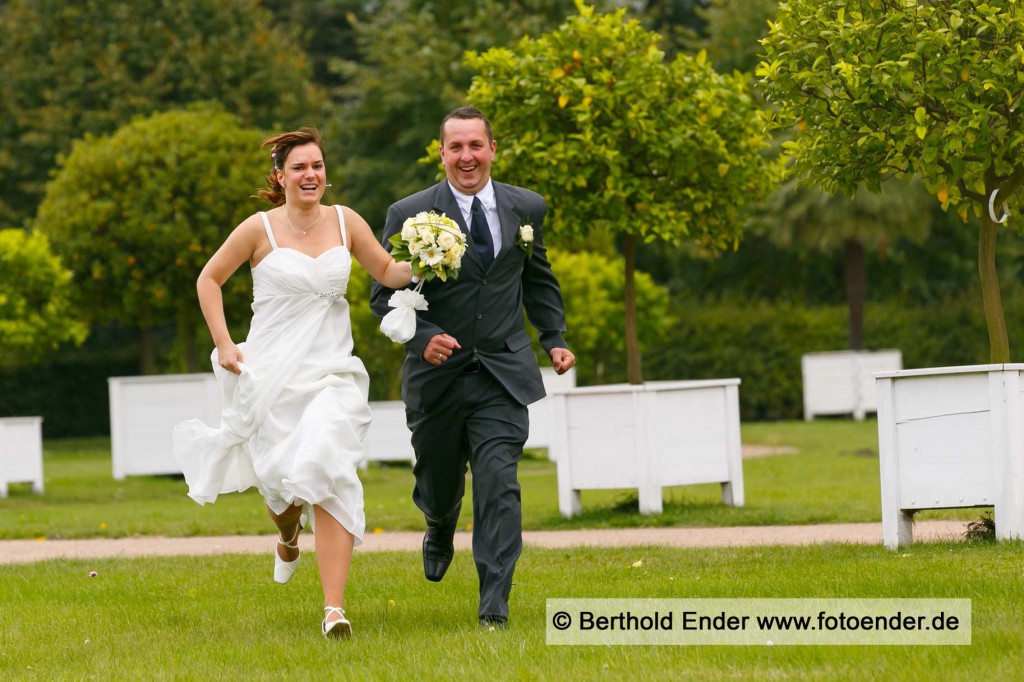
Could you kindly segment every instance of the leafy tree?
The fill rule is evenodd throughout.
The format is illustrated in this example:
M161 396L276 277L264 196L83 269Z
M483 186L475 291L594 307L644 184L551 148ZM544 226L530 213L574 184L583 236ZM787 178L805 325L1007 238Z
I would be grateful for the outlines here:
M567 326L571 331L571 343L574 353L585 360L578 365L580 383L604 384L611 378L624 375L623 361L626 347L625 331L624 260L620 257L609 257L603 254L590 252L569 252L558 249L549 249L549 255L565 301ZM665 339L676 321L671 313L668 291L655 283L647 273L635 272L637 306L645 312L638 319L638 341L641 350L654 348ZM534 344L539 360L547 356L539 345Z
M255 201L245 199L252 194L271 165L268 155L258 148L263 135L255 130L242 128L235 116L206 107L188 111L168 112L141 119L103 138L89 135L75 144L48 187L35 226L48 236L75 276L71 286L92 322L118 321L139 327L143 333L140 365L145 374L155 371L152 329L172 319L185 346L188 369L196 369L194 334L202 321L195 293L195 277L232 228L253 212ZM252 287L240 271L226 288L228 306L249 302Z
M0 197L0 223L23 224L35 211L58 155L69 152L72 141L86 134L108 134L135 117L203 101L218 101L248 124L260 127L304 125L320 100L308 82L310 67L307 56L292 34L271 25L271 15L252 0L120 0L82 0L71 4L62 0L13 0L0 4L0 54L4 55L3 77L0 81L0 174L5 180L5 190Z
M42 360L64 343L82 344L87 334L87 326L75 315L68 293L71 274L51 251L46 237L39 233L29 234L20 229L0 229L0 367Z
M522 36L536 35L555 28L573 11L573 4L564 0L383 0L375 4L346 0L329 3L323 1L306 4L269 3L278 16L300 23L311 37L308 43L317 82L331 87L333 99L324 127L328 158L339 160L335 167L336 193L366 216L372 225L381 222L389 204L431 183L433 170L418 163L427 141L437 138L440 119L451 109L464 103L473 72L461 62L464 51L511 45ZM675 34L701 22L694 15L702 0L674 0L643 2L599 0L599 7L625 6L647 25ZM344 10L346 21L335 19Z
M695 57L681 54L668 63L658 45L658 36L643 29L637 21L625 19L625 9L603 15L579 1L577 14L555 31L534 39L524 38L514 48L467 54L467 63L477 70L468 99L490 113L501 138L496 165L501 178L537 189L550 200L553 209L547 230L560 241L622 234L625 260L625 319L628 379L632 383L642 383L637 333L635 259L637 241L694 239L712 251L735 247L741 233L740 212L747 202L763 197L774 185L777 167L762 156L765 144L745 77L717 75L701 53Z
M896 0L815 0L783 3L765 41L765 58L757 72L777 110L764 115L768 126L797 130L796 138L786 145L798 177L831 192L853 193L859 185L877 192L884 177L917 174L945 208L950 206L965 220L971 211L980 218L978 264L992 362L1009 362L1010 350L995 260L995 249L1000 208L1016 213L1020 204L1018 192L1024 182L1024 138L1019 109L1024 90L1021 79L1024 50L1024 7L1020 2L976 4L973 0L934 0L924 5Z

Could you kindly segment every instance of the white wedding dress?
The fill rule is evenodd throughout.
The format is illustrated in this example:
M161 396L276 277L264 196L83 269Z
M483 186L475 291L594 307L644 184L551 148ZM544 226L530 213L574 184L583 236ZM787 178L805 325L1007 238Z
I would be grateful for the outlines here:
M320 505L361 542L365 527L363 494L356 468L363 455L362 442L369 426L368 377L361 359L354 357L348 304L344 297L352 265L341 208L337 206L343 246L333 247L315 258L291 248L278 248L265 213L260 212L273 250L253 268L253 316L247 340L239 345L244 360L240 376L219 367L215 349L211 361L222 392L221 424L213 429L197 419L176 424L173 436L173 450L189 486L189 496L201 504L215 501L219 494L256 487L276 514L296 503L305 507L308 520L313 520L311 505Z

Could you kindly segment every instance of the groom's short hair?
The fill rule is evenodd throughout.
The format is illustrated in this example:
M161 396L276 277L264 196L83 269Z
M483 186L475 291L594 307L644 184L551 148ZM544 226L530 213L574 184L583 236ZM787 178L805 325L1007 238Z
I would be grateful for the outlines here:
M490 122L486 116L479 110L471 106L463 106L450 111L444 118L441 124L439 140L442 145L444 144L444 136L445 126L448 121L452 119L460 119L464 120L479 119L483 121L488 140L488 142L493 142L494 138Z

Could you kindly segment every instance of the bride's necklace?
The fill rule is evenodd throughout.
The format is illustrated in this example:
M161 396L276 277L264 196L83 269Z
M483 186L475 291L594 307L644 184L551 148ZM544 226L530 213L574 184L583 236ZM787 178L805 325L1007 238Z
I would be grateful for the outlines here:
M318 207L318 215L308 226L301 228L294 225L290 219L287 208L285 210L285 218L291 228L300 233L305 237L309 235L308 234L319 221L322 216L322 207Z

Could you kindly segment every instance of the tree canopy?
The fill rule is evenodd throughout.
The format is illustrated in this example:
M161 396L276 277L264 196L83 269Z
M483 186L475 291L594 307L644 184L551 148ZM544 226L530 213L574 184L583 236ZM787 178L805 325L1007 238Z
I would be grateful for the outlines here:
M1019 109L1024 90L1024 5L1014 0L1003 4L976 3L972 0L937 0L921 4L895 0L814 0L782 3L764 44L765 58L757 70L767 95L778 107L764 115L768 126L797 131L794 139L784 144L797 176L830 192L853 193L861 184L876 192L886 176L918 174L944 207L954 208L965 220L970 210L980 217L979 266L993 362L1008 362L1010 354L994 259L997 221L1003 205L1013 214L1019 211L1018 191L1024 182L1024 136Z
M72 141L87 133L97 135L110 133L134 117L202 101L216 101L247 123L262 127L307 125L319 99L309 80L308 56L293 34L273 25L270 13L252 0L120 0L86 0L70 3L59 0L12 0L0 4L0 54L4 54L4 75L0 82L0 174L5 180L5 190L0 196L0 222L16 227L34 214L58 155L70 151Z
M79 318L68 295L71 274L50 250L48 240L40 233L29 234L20 229L0 229L0 367L43 360L61 345L68 342L81 343L87 335L87 327Z
M187 347L201 319L195 293L195 277L232 228L258 208L251 196L270 167L269 155L260 150L261 132L241 127L236 116L205 107L194 110L167 112L136 121L107 136L87 135L75 144L48 188L34 225L47 235L74 275L73 290L92 322L118 321L146 329L174 319ZM248 303L252 291L246 277L236 276L226 288L227 303ZM153 370L144 356L143 368Z
M768 95L779 107L766 112L765 120L775 128L797 128L799 135L785 147L794 159L794 172L831 192L853 193L861 183L876 191L885 176L917 173L943 204L958 208L964 216L972 199L979 216L988 199L987 184L1005 188L1000 199L1015 208L1014 191L1024 180L1024 130L1020 126L1018 109L1024 90L1024 6L1014 1L1000 5L961 0L938 0L924 4L892 0L817 0L783 3L764 43L765 59L757 70Z
M716 74L702 54L666 62L656 34L644 30L638 21L625 19L625 9L603 15L580 3L580 13L557 30L537 39L525 38L512 49L492 49L483 54L469 53L466 62L479 71L469 91L469 100L488 112L500 136L495 172L503 178L529 186L548 197L555 211L549 228L558 239L577 238L604 231L675 241L688 236L719 249L731 248L741 232L740 209L751 196L764 196L773 186L772 166L761 157L768 141L757 124L756 108L744 79Z
M766 195L775 185L778 168L764 156L767 140L756 117L757 107L744 77L716 74L702 52L695 57L682 54L667 62L657 36L626 16L625 8L605 15L578 1L578 13L558 29L535 39L523 38L514 48L467 54L467 63L477 70L467 98L491 116L499 141L495 174L501 179L533 188L548 198L553 212L545 227L550 241L585 241L592 236L622 234L625 242L628 375L631 382L642 382L636 336L633 280L635 240L696 240L714 251L735 247L742 233L741 213L746 203Z

